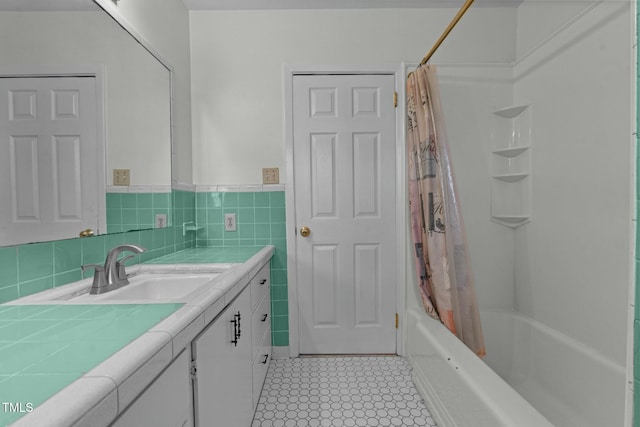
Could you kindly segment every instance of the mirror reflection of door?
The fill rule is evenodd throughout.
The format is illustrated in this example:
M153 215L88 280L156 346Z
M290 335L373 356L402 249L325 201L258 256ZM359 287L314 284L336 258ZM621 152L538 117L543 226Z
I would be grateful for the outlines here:
M77 236L80 231L87 229L98 230L98 197L102 197L98 190L98 171L103 169L97 167L97 118L95 77L33 77L29 78L0 78L0 245L20 244L26 241L46 241ZM25 240L25 234L33 237Z
M138 40L92 0L54 1L30 0L0 0L0 41L2 55L0 67L0 78L22 76L94 76L98 109L98 150L102 150L98 164L102 169L99 179L101 190L98 206L101 212L98 231L92 227L97 235L152 228L156 214L167 214L167 224L172 224L173 214L171 199L171 71L168 63L162 61L146 48L146 41ZM130 186L112 186L113 169L130 169ZM47 240L41 235L26 235L16 243L25 244ZM72 227L71 232L61 237L67 239L77 237L82 228ZM0 228L0 247L11 244L4 240ZM159 206L148 204L157 197ZM11 234L22 234L23 230L17 230ZM6 164L5 159L0 159L0 163Z

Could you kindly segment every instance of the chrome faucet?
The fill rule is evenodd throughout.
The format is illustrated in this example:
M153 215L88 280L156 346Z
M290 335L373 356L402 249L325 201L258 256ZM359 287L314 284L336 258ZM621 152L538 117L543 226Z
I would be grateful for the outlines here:
M108 253L104 266L100 265L82 265L82 271L88 268L92 268L95 270L92 287L89 294L99 294L114 290L126 285L129 283L125 268L125 262L129 259L133 257L133 254L118 260L119 254L126 251L138 254L147 251L144 247L132 244L124 244L112 248Z

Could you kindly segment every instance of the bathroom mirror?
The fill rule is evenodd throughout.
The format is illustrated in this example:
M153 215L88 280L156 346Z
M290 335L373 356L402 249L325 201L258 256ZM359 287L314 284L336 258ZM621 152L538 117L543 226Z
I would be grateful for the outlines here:
M0 158L0 194L4 200L0 209L0 246L5 246L77 237L85 228L100 234L166 226L171 217L171 71L92 0L0 0L0 88L5 97L0 99L0 114L6 116L0 124ZM92 119L76 128L71 126L79 117ZM86 215L92 217L88 225L75 220ZM89 213L79 212L79 208L88 208ZM35 123L35 119L48 121Z

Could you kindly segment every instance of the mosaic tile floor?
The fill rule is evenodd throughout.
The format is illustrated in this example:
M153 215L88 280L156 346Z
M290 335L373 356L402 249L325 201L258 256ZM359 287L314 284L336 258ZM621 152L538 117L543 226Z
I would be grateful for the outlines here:
M264 387L257 408L252 427L283 427L402 426L436 426L436 423L426 408L411 379L410 366L404 358L392 356L357 357L306 357L291 359L276 359L271 362Z

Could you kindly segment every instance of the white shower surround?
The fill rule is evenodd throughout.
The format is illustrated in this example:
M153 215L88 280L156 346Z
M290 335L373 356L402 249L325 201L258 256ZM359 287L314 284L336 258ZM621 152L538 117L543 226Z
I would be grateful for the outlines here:
M537 407L556 427L612 425L630 427L632 406L631 372L633 288L633 194L635 98L633 94L635 7L623 2L587 2L543 5L525 2L518 10L518 59L489 78L472 67L440 67L440 83L462 209L465 219L487 347L486 365L457 341L438 323L423 314L418 302L409 300L407 320L407 354L415 370L416 382L444 426L506 426L545 425L530 405ZM516 105L529 105L532 110L531 132L532 221L514 230L484 223L490 209L482 199L487 195L482 182L491 175L491 133L489 116L493 110ZM538 26L541 16L548 16L550 21ZM593 175L594 168L607 172Z
M420 308L412 308L408 314L408 339L407 356L413 368L414 381L439 425L461 427L535 427L556 426L561 427L624 426L625 369L577 341L524 316L504 311L486 311L481 313L489 355L484 362L476 356L441 324L429 317Z
M625 369L593 349L574 339L525 316L513 312L501 311L482 311L481 317L486 333L487 346L494 350L485 357L485 362L532 405L540 410L557 426L624 426Z

